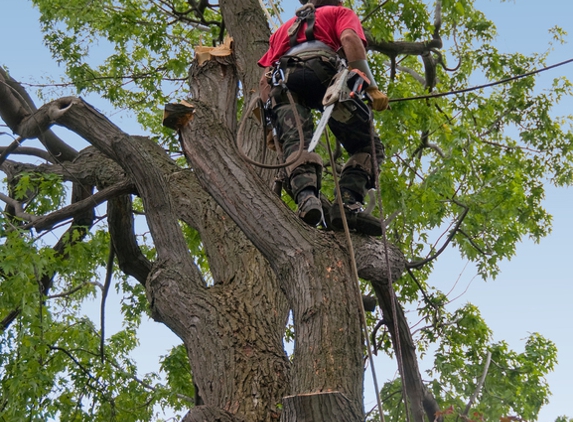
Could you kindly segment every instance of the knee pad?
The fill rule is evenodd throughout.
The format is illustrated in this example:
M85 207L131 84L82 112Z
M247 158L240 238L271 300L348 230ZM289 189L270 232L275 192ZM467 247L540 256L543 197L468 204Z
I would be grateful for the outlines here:
M323 165L322 158L317 153L313 152L309 152L305 150L301 154L299 158L292 164L286 167L287 174L290 178L290 176L296 168L302 165L306 165L308 164L312 165L316 167L318 172L322 173L322 169ZM291 154L293 156L298 154L298 151Z
M366 173L370 182L373 177L372 158L371 154L367 153L358 153L353 155L352 155L342 169L342 173L348 170L354 169L358 169Z
M312 187L317 189L317 192L320 191L321 185L322 168L323 168L322 158L318 154L313 152L303 151L299 158L285 169L288 177L291 190L295 198L298 193L305 188ZM295 155L299 152L294 152L291 156Z

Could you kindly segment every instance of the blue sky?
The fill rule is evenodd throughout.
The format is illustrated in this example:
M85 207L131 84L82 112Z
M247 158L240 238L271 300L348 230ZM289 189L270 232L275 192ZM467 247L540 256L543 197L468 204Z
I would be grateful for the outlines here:
M506 340L514 350L522 353L525 339L530 333L537 332L554 341L559 349L559 365L547 378L553 393L550 404L541 411L539 421L554 421L559 414L573 417L573 390L571 384L573 377L573 305L573 279L569 265L573 228L571 216L573 201L570 189L558 189L548 186L545 207L554 216L553 233L538 244L526 240L517 247L517 256L501 265L501 273L496 280L483 281L475 277L475 270L462 261L455 251L450 251L440 258L430 281L443 291L454 289L451 298L464 293L455 303L460 306L467 301L477 305L493 331L495 341ZM476 6L495 22L499 33L496 44L501 51L529 53L546 51L550 37L548 30L555 25L560 26L568 32L568 45L557 45L548 62L552 64L573 58L571 43L573 39L573 2L558 0L501 2L497 0L476 0ZM13 77L23 82L37 83L62 72L42 43L38 22L38 14L27 0L2 0L2 13L0 17L0 64L8 66ZM145 371L158 371L157 356L163 354L178 341L168 329L148 321L142 330L141 344L135 355ZM564 74L573 80L573 63L545 73L541 77L542 83L549 84L553 78ZM143 131L127 118L115 113L109 117L130 134L139 134ZM376 363L379 382L394 377L395 366L383 360ZM557 116L572 113L573 99L569 98L554 111ZM287 0L285 4L286 14L291 14L299 4L297 0ZM376 403L369 391L367 379L366 408ZM106 106L104 102L90 98L90 102L105 111ZM12 139L1 135L0 145L7 145ZM108 297L110 312L118 301Z

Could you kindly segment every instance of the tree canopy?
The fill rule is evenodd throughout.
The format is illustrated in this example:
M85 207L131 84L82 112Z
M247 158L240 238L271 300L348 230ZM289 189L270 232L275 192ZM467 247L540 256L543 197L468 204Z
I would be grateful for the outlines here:
M341 420L382 420L376 410L362 409L364 346L347 245L342 234L310 229L295 218L289 196L276 197L271 189L276 172L253 167L240 158L237 141L249 157L276 164L276 154L265 149L261 124L247 113L261 76L255 62L265 52L271 30L267 18L278 21L280 2L234 1L123 0L119 1L33 0L40 13L45 45L66 71L65 87L38 109L7 64L0 71L0 116L16 140L1 149L0 166L6 177L0 199L7 205L0 217L0 315L2 335L0 342L0 420L155 421L166 407L187 420L269 421L287 418L291 411L285 397L342 391ZM546 67L549 50L528 56L498 51L493 44L495 25L469 0L379 2L346 1L360 16L369 38L369 60L375 77L391 98L391 109L375 115L375 125L388 155L379 174L380 206L373 211L388 225L384 240L353 235L362 295L375 296L383 314L366 315L375 350L399 358L400 376L380 387L385 420L534 420L550 395L545 376L556 364L556 345L537 333L530 334L523 353L511 350L506 342L495 342L477 307L467 304L452 310L447 295L427 283L434 264L445 248L453 248L476 265L483 279L498 276L500 263L515 255L517 244L526 237L539 240L551 231L551 217L542 205L546 183L567 187L573 183L573 135L569 117L553 117L552 107L573 91L569 79L557 76L549 89L538 91L534 71ZM138 343L137 329L146 314L169 327L183 342L160 361L161 373L140 374L129 354ZM145 137L130 136L79 97L87 93L103 97L117 109L129 109L149 135ZM162 126L163 106L186 99L195 111L190 122L177 131ZM105 336L105 297L111 287L122 295L123 330ZM232 37L232 54L198 61L196 47L222 44L227 36ZM80 151L50 130L54 123L68 128L92 144ZM323 200L332 201L333 175L345 157L342 152L326 169ZM83 301L102 296L102 319L94 322L82 313ZM426 327L412 334L403 308L416 309ZM432 350L434 367L422 378L415 357ZM552 28L552 44L565 42L563 30ZM39 138L44 148L27 148L26 139ZM283 342L294 340L292 355L285 354ZM443 95L477 85L484 86L455 95ZM323 144L318 150L329 161Z

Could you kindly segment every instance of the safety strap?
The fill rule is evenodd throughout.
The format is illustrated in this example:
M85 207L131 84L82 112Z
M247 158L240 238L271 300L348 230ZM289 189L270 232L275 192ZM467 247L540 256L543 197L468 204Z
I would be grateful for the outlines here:
M315 40L314 34L315 14L315 8L313 4L308 3L296 11L297 18L288 31L289 39L290 46L292 47L298 44L297 41L298 34L303 23L306 22L308 27L305 30L306 41L311 41Z

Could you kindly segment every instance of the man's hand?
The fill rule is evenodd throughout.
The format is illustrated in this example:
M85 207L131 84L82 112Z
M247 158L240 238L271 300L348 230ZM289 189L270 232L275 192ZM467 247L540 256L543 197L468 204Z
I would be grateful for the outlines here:
M366 90L367 94L372 98L372 108L377 111L383 111L388 109L389 100L387 96L376 87L368 87Z

